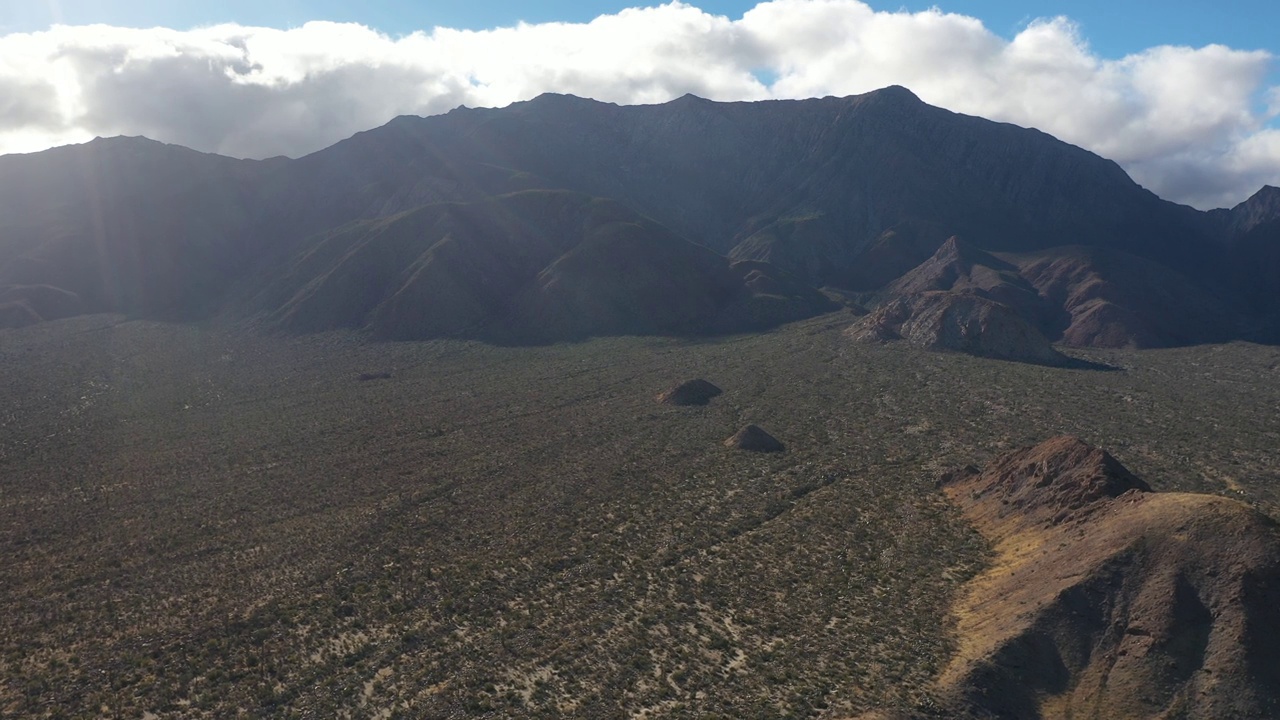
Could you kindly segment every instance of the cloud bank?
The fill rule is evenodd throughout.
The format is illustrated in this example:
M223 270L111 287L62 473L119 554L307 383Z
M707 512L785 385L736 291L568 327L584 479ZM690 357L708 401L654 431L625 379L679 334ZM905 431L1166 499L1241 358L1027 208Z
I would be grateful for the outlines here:
M957 111L1034 127L1118 161L1136 180L1164 197L1204 208L1236 204L1265 183L1280 184L1280 131L1267 125L1280 116L1280 88L1265 86L1272 55L1223 47L1156 47L1119 59L1100 59L1066 17L1035 21L1010 41L991 32L976 18L934 10L916 13L876 11L858 0L774 0L760 3L736 21L678 2L600 17L589 23L543 23L475 32L436 28L393 39L360 25L316 22L288 30L223 25L185 31L82 26L0 37L0 153L32 151L102 135L136 135L240 157L306 154L401 114L433 115L460 105L501 106L551 90L625 104L662 102L689 92L718 101L856 94L892 84L906 85L927 102Z

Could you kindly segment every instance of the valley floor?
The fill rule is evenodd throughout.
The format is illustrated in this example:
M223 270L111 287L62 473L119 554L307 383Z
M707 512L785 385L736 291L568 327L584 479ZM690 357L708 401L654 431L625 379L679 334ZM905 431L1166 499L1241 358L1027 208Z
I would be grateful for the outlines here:
M959 586L985 566L991 551L934 486L940 471L1067 432L1108 450L1156 489L1226 494L1280 516L1280 348L1239 343L1157 351L1071 353L1114 370L1059 369L850 342L840 335L853 318L837 313L762 334L699 340L616 338L534 348L505 348L465 342L369 343L348 334L272 337L221 328L84 317L0 333L0 670L0 715L31 717L478 717L844 717L875 708L929 708L929 685L954 651L948 608ZM654 396L673 384L701 376L726 391L702 408L657 405ZM751 454L725 448L722 441L748 422L760 425L788 446L784 454Z

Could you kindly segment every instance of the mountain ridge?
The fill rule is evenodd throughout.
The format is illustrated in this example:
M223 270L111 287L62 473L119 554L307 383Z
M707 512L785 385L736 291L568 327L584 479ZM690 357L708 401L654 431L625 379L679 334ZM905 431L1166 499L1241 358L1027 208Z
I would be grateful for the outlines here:
M519 191L556 190L612 199L683 239L736 261L766 262L802 284L858 292L882 288L928 258L945 239L956 234L984 252L1036 252L1079 243L1121 251L1186 275L1229 308L1248 307L1255 339L1271 337L1269 317L1280 317L1280 302L1269 291L1280 278L1280 232L1275 189L1269 186L1235 209L1204 213L1162 200L1133 182L1116 163L1037 131L928 106L906 88L894 86L859 96L721 103L690 96L655 105L624 106L550 93L503 108L459 109L432 117L403 116L299 159L234 160L134 138L101 139L80 146L0 159L0 236L0 288L49 286L78 296L85 312L113 311L175 317L228 316L228 309L242 306L243 281L294 248L324 241L335 229L440 203L473 203Z

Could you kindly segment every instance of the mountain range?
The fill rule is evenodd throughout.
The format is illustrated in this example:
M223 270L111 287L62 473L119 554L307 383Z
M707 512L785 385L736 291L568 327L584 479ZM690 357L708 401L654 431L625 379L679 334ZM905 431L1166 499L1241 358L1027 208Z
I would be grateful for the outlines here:
M901 86L852 97L722 104L688 96L661 105L623 106L551 93L501 109L459 109L437 117L402 117L301 159L236 160L138 138L114 138L0 159L0 324L13 327L76 314L110 311L166 318L221 317L290 331L359 328L382 340L464 336L519 344L615 334L693 335L759 329L815 314L928 292L980 297L1010 310L1050 342L1093 347L1160 347L1245 338L1270 342L1280 336L1280 188L1266 187L1236 208L1203 212L1162 200L1133 182L1117 164L1040 132L931 107Z

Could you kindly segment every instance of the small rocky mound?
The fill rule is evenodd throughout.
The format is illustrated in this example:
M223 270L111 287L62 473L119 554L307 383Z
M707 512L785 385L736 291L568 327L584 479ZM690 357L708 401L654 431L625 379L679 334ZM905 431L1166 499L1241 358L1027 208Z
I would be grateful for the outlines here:
M966 292L922 292L894 299L884 304L849 328L845 333L852 339L865 342L884 342L900 339L927 349L956 351L978 356L1048 365L1065 365L1070 360L1056 351L1040 331L1015 311L1004 304Z
M694 379L675 386L657 395L656 399L659 403L680 406L697 406L706 405L715 397L722 394L722 389L703 379Z
M1154 492L1106 452L1063 436L998 458L983 469L967 468L942 477L943 490L996 549L991 567L968 584L955 606L958 651L939 681L939 695L954 704L954 714L1018 718L1129 717L1202 718L1280 716L1280 595L1280 526L1244 504L1217 496Z
M752 424L744 427L724 442L727 447L756 452L783 452L786 448L780 441L758 426Z

